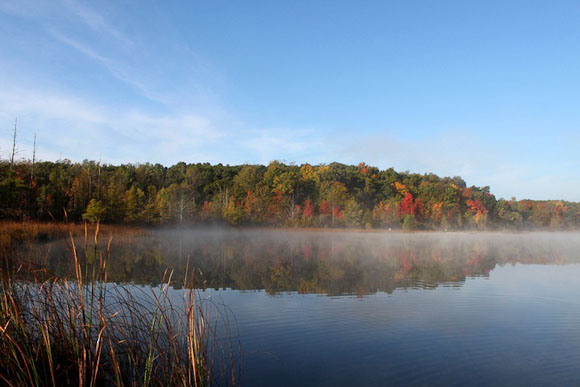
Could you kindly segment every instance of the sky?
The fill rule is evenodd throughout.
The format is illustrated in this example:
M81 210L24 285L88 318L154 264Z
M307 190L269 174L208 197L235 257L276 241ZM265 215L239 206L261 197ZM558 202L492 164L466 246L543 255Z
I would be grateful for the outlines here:
M350 1L297 0L293 1L59 0L0 0L0 158L8 158L14 122L18 118L18 157L31 158L33 139L37 134L37 157L43 160L100 160L109 164L150 162L169 166L179 161L229 164L283 162L320 164L335 161L354 165L362 161L384 169L463 177L468 185L489 186L497 198L580 200L580 2L576 1Z

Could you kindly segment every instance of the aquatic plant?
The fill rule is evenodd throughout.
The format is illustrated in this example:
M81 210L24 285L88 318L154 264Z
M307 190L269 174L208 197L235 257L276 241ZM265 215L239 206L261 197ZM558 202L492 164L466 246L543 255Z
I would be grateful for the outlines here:
M60 385L94 386L99 385L138 385L149 386L164 385L203 386L215 384L239 385L239 358L234 350L227 310L221 310L218 318L211 318L212 310L216 310L215 305L192 287L195 269L186 275L180 291L172 290L172 271L166 269L160 286L147 290L134 286L108 283L107 270L112 237L104 245L99 243L99 226L97 222L90 238L87 225L84 226L84 248L77 247L72 226L67 221L66 226L58 226L66 242L74 268L73 278L51 276L47 268L34 263L17 259L6 246L1 252L0 283L0 380L7 385L55 386ZM218 321L226 336L225 340L216 336Z

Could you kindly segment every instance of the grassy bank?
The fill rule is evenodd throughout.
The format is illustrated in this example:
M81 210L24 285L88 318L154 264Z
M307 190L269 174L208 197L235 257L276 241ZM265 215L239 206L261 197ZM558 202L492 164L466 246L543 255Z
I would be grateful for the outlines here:
M112 235L120 231L114 227L75 225L59 226L35 223L2 223L0 227L2 238L2 258L0 276L0 379L3 384L15 386L106 385L160 385L201 386L215 384L234 384L238 383L232 344L220 345L214 330L215 319L211 318L211 303L201 298L188 282L193 280L193 274L186 275L178 300L171 291L173 272L166 271L161 286L148 290L107 283L107 267ZM65 236L75 270L73 278L48 277L42 267L18 260L11 252L13 245L26 240L39 240ZM74 240L83 237L85 246L78 247ZM99 243L99 235L109 235L105 243ZM123 227L123 233L141 231Z
M93 237L95 233L103 235L112 235L133 236L141 234L145 232L142 228L130 226L114 225L101 225L86 223L72 224L49 222L25 221L21 222L11 221L0 221L0 246L9 247L17 243L29 241L38 241L63 238L68 237L69 232L76 237ZM97 226L99 231L97 233Z

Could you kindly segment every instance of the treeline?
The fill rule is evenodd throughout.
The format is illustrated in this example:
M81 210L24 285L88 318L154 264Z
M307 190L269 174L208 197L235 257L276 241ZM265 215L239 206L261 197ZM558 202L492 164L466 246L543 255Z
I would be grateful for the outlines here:
M63 160L58 162L0 161L0 219L19 219L40 220L63 219L65 209L69 220L113 223L152 224L228 223L234 225L256 225L310 227L353 227L405 229L515 229L534 228L567 229L580 227L580 203L564 201L497 200L487 187L468 186L460 177L440 177L436 175L398 172L391 168L383 170L362 163L357 166L334 163L327 165L286 165L276 161L266 165L243 165L239 166L179 163L169 167L158 164L128 164L116 166L89 161L78 163Z

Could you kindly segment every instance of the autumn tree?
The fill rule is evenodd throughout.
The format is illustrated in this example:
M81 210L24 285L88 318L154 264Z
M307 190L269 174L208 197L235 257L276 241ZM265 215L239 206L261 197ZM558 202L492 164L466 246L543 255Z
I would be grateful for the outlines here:
M502 199L497 201L496 210L498 223L503 227L513 228L517 228L521 225L522 219L521 215L517 209L517 202L514 197L513 199L509 201Z
M393 227L399 224L399 220L397 216L396 204L391 202L384 202L382 201L373 208L372 215L372 219L376 226L381 227Z
M334 225L337 217L342 218L341 214L340 209L344 204L346 200L347 196L347 190L344 184L336 182L326 184L323 188L323 194L325 199L330 206L332 223Z
M244 209L241 202L236 202L232 200L228 205L228 206L224 212L224 219L233 225L237 225L241 224L244 218Z
M413 198L413 197L410 192L406 192L403 199L399 203L399 211L401 219L405 217L407 215L415 215L415 204Z
M474 199L468 199L466 202L468 209L466 213L467 217L472 220L476 227L481 228L484 226L487 220L487 210L481 201Z
M559 201L553 204L552 215L550 223L550 228L557 229L564 227L565 223L565 216L568 210L567 206L563 202Z
M314 215L315 207L313 203L308 199L307 198L305 202L304 202L301 219L301 222L303 226L312 226L314 219Z
M297 202L296 198L299 185L299 177L300 179L299 171L295 168L291 168L275 176L273 180L273 187L272 191L275 196L276 203L279 208L279 213L286 222L293 225L298 216L297 211Z

